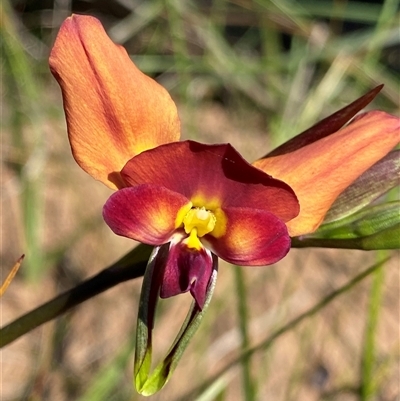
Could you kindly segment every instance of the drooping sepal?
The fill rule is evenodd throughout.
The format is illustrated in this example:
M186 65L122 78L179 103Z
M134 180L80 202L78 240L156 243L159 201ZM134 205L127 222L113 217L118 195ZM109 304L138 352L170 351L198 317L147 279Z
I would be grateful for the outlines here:
M190 340L195 333L208 307L215 287L217 276L217 257L212 254L213 264L213 270L207 287L205 299L202 310L198 307L197 303L193 301L185 320L179 332L165 358L151 373L152 347L152 332L154 325L154 320L158 298L168 257L169 249L169 244L165 244L159 247L155 247L151 256L144 276L140 300L137 326L134 377L134 381L136 389L139 393L145 396L149 396L154 394L163 388L170 378Z

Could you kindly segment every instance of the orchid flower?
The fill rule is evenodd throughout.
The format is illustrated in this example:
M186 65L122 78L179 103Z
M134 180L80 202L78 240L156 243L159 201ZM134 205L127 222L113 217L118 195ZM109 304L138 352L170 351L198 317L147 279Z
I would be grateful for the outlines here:
M291 237L307 234L316 230L336 198L355 180L390 151L398 142L399 119L383 112L373 111L360 115L341 128L377 95L379 87L251 165L229 144L207 145L192 141L179 142L180 126L176 106L165 89L137 69L123 48L116 45L109 39L99 21L93 17L73 15L63 23L50 56L51 71L61 86L69 138L75 160L86 172L116 191L106 202L103 212L104 220L115 233L155 247L144 280L138 325L138 344L135 371L136 388L146 396L160 389L168 379L187 342L185 335L192 334L209 302L215 284L218 257L233 264L255 266L272 264L283 258L290 249ZM151 359L151 334L157 297L167 298L188 291L194 296L194 306L168 356L154 376L148 377Z

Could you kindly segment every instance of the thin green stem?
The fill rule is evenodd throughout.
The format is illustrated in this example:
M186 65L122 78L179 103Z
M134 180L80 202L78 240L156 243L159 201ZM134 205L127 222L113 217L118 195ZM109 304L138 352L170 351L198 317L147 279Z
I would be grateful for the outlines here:
M247 300L247 294L246 290L245 279L242 268L238 266L234 266L234 273L236 286L236 290L238 302L238 308L239 326L241 338L241 350L244 354L249 348L250 343L249 340L248 325ZM255 386L251 374L251 355L245 357L241 360L242 370L242 376L245 399L251 401L255 400Z
M1 329L0 332L0 347L7 345L30 331L47 322L63 314L73 307L125 281L143 276L149 256L152 248L144 245L140 245L111 266L103 270L95 276L85 281L74 288L60 295L19 318Z
M370 250L378 250L399 249L399 245L400 223L398 223L372 235L356 238L314 238L305 236L301 236L292 238L292 248L304 248L311 247L326 248L347 249Z

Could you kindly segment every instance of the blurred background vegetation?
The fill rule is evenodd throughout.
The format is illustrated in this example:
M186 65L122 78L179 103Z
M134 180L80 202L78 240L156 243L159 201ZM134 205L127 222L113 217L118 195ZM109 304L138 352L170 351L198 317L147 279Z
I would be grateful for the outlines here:
M183 127L183 137L210 143L231 142L250 162L383 82L386 86L371 106L399 115L399 78L400 64L399 1L301 0L54 0L3 0L1 6L1 122L2 126L1 167L1 271L4 276L22 253L27 254L21 270L1 301L2 325L103 269L133 247L132 241L114 236L101 220L101 207L111 192L79 169L70 154L59 88L49 73L47 58L61 22L72 12L99 17L112 39L125 47L138 67L164 85L177 103ZM305 249L292 251L281 263L265 268L235 268L221 263L217 288L210 309L168 386L154 400L365 400L394 401L400 398L399 297L400 290L397 253ZM133 354L137 306L141 279L119 286L83 304L57 320L40 327L1 351L1 400L44 400L117 401L142 399L132 388ZM257 344L387 254L393 259L314 315L246 358L240 358L223 376L215 374L246 349ZM163 356L189 307L190 296L181 296L161 303L155 334L157 355ZM211 378L216 378L197 392L192 392Z

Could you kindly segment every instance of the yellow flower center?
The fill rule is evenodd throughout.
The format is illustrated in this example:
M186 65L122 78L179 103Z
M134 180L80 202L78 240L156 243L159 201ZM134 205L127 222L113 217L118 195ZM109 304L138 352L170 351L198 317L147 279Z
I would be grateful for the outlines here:
M183 219L183 223L185 231L188 235L193 229L197 229L197 236L201 237L209 233L215 228L216 218L213 213L205 209L204 207L198 208L195 207L189 210L189 211Z
M202 248L199 238L213 231L216 223L216 218L214 214L210 211L205 209L204 207L200 208L195 207L190 209L183 219L183 224L186 234L190 234L186 242L186 243L189 248L193 248L199 250Z
M175 224L176 229L183 227L186 234L190 235L183 242L190 248L200 250L204 247L199 239L205 235L209 234L216 238L218 238L225 235L227 227L227 217L223 211L216 202L211 202L199 197L190 201L179 210L176 217Z

